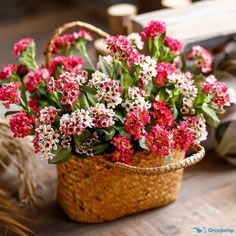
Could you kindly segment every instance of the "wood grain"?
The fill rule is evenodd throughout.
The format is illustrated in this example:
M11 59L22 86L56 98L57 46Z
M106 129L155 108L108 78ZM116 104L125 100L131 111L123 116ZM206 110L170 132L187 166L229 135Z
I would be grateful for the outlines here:
M194 43L200 43L204 46L213 47L218 46L223 43L229 40L236 32L236 0L215 0L213 1L204 1L195 3L190 6L179 9L168 9L157 11L150 12L132 17L134 31L140 32L145 25L152 20L160 20L166 22L167 26L167 31L170 36L173 36L183 41L187 45Z

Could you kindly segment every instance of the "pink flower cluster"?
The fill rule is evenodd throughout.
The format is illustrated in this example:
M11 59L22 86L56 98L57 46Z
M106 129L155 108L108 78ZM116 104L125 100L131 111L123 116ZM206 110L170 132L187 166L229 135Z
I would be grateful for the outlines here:
M51 106L47 107L46 107L40 110L39 115L39 122L42 124L51 124L55 122L56 120L56 119L58 112L56 108Z
M233 93L232 95L226 85L222 82L218 81L215 77L216 76L211 75L206 78L204 82L201 83L202 88L202 92L206 94L210 94L214 96L213 100L212 101L214 106L218 109L222 109L226 106L230 106L230 102L231 104L234 100Z
M126 36L123 36L119 35L117 36L111 36L108 38L106 40L107 47L112 55L113 57L118 51L119 53L119 60L122 61L127 61L128 66L130 67L139 60L140 54L136 48L130 44L130 43Z
M171 127L175 124L174 118L172 114L172 111L166 106L166 102L162 101L155 101L157 102L153 103L153 111L151 113L154 118L155 118L158 125L165 128L165 129L169 129Z
M19 88L21 85L21 83L19 82L11 82L11 83L4 85L1 87L0 88L0 101L2 101L4 106L9 109L10 105L13 104L18 104L20 103L19 94Z
M112 139L111 144L113 144L116 148L117 149L113 152L112 156L112 160L116 162L119 161L119 162L123 162L129 164L131 161L132 155L134 151L133 152L133 147L129 139L125 136L116 136Z
M191 59L193 59L197 68L200 68L203 73L207 73L211 71L212 69L212 57L210 53L204 48L200 46L193 46L192 48L192 52L188 54L188 58Z
M146 131L145 130L146 125L150 123L151 122L151 118L149 115L148 111L144 110L136 110L132 112L130 112L128 113L125 119L125 123L124 126L129 135L133 135L135 140L137 140L141 138L145 135Z
M35 120L33 116L29 116L24 112L21 111L21 112L15 114L11 116L10 121L10 126L11 130L13 133L14 137L23 138L31 133L33 129L33 125L35 124Z
M43 68L44 69L39 69L35 71L30 71L26 76L26 89L30 92L32 93L33 92L37 89L39 88L39 86L41 83L46 81L50 76L49 72L48 70Z
M164 62L160 62L162 63L157 64L157 76L154 80L158 86L163 87L165 85L168 75L169 75L175 72L176 70L176 69L172 64Z
M142 38L142 39L146 39L148 37L152 39L153 40L158 36L166 32L166 26L164 22L158 21L151 21L144 29L140 34Z
M16 43L15 43L13 51L13 55L15 56L19 56L23 53L22 52L26 50L32 42L34 42L32 38L24 38L22 39Z
M18 68L17 66L13 64L9 64L9 65L4 66L2 71L0 73L0 81L11 77L12 75L16 73Z
M178 124L176 128L172 130L172 135L174 140L173 141L173 148L179 148L181 151L186 152L193 143L194 142L193 133L190 129L186 123L183 123L179 125Z
M56 75L56 71L59 67L60 68L64 71L71 72L76 72L82 68L83 62L82 58L73 56L66 57L64 56L56 56L50 63L50 73L53 77L54 76Z
M170 137L169 131L168 131L164 128L158 125L154 125L151 130L152 131L148 132L145 136L146 140L146 144L149 149L153 153L158 154L158 156L163 157L169 155L171 147L170 142L169 135Z
M75 46L74 43L80 39L82 38L88 41L92 41L93 39L90 33L87 31L83 29L82 28L79 32L75 32L70 34L65 34L61 36L58 36L55 40L53 45L52 46L52 52L55 54L59 54L59 53L61 49L66 49L67 51L70 47L71 46Z
M188 128L192 130L194 141L200 143L202 141L206 140L208 134L206 128L206 121L202 114L195 116L184 116L183 118L184 122L188 127Z
M181 52L183 48L183 46L182 42L177 39L167 36L166 35L164 42L164 44L168 46L169 47L171 52L175 54Z

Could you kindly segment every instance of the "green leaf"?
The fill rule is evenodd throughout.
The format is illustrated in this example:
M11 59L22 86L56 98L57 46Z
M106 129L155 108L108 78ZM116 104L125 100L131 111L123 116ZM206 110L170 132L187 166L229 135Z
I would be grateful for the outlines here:
M146 145L146 138L145 137L141 137L143 138L139 140L139 143L140 147L146 150L149 150L147 146Z
M100 129L98 130L98 134L104 135L104 139L105 141L109 141L114 137L115 133L115 129L113 127L109 127L109 128Z
M202 111L205 118L207 122L211 127L216 128L217 128L220 123L220 121L216 114L216 112L214 111L215 110L207 106L202 106Z
M77 134L74 138L74 140L77 146L80 147L83 142L87 140L87 139L91 137L91 133L87 130L85 130L79 137Z
M104 142L106 143L99 144L93 147L94 150L94 154L98 155L99 154L100 154L105 151L108 147L109 146L109 142Z
M80 105L80 108L85 108L85 109L90 107L88 100L86 96L83 92L81 92L78 100Z
M146 92L146 94L150 95L152 91L154 86L153 85L153 81L151 80L146 84L145 83L144 88Z
M10 115L15 114L21 111L8 111L5 113L5 117L6 117Z
M48 160L48 163L51 164L55 164L62 163L68 160L69 160L69 159L71 155L71 149L65 149L60 146L59 146L56 152L55 151L55 155L52 159Z
M92 106L95 106L98 102L96 98L93 94L88 91L87 91L86 95L89 102Z
M170 153L169 155L164 157L164 163L165 165L169 164L171 159L172 159L172 155Z
M133 78L128 74L130 73L122 73L121 76L121 86L122 90L129 90L127 89L133 85Z
M21 54L18 58L20 63L23 65L26 65L30 70L34 70L34 71L38 69L38 66L35 60L35 44L33 40L26 49Z
M102 56L99 56L99 64L101 68L101 71L111 77L112 75L111 76L112 69L111 65L110 65L106 62Z
M123 124L124 123L124 119L122 113L118 111L115 111L115 117Z

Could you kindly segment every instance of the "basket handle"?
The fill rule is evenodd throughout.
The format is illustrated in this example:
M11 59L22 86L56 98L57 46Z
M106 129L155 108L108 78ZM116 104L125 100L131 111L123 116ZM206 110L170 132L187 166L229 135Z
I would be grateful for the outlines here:
M102 38L106 38L109 37L109 34L98 28L90 24L84 22L78 21L75 21L67 23L57 28L54 33L51 37L48 44L46 48L45 55L45 57L47 68L52 57L52 47L54 42L56 38L64 32L71 28L78 27L80 27L89 30L89 31L94 33L98 36Z
M150 167L148 168L144 167L132 166L124 163L118 162L113 162L103 159L98 160L102 162L102 163L111 167L119 168L128 172L144 175L156 175L174 171L188 167L197 163L201 161L203 158L205 154L205 148L198 144L193 144L191 148L197 152L192 155L191 156L177 162L157 167Z

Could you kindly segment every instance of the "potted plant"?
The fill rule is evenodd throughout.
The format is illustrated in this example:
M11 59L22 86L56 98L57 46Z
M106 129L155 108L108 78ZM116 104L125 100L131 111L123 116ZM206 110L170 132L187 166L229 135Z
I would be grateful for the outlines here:
M230 105L233 96L225 85L209 74L211 67L211 56L204 48L197 46L190 52L182 52L181 42L166 35L166 27L163 22L153 21L139 34L133 33L128 36L111 36L91 25L79 21L66 24L56 30L47 46L46 53L46 64L39 67L35 60L35 44L32 38L25 38L15 44L13 53L19 60L19 65L9 65L4 67L0 75L1 80L0 99L7 109L12 104L18 105L19 109L12 109L6 113L10 118L11 130L16 138L33 135L33 145L36 153L43 159L48 159L49 164L58 164L58 198L65 212L75 221L90 222L100 222L114 219L125 215L166 204L176 199L182 175L182 169L203 159L204 150L198 143L207 138L206 123L215 127L219 122L217 115L222 113L225 107ZM90 31L105 39L110 55L100 58L94 65L86 51L87 42L93 40ZM66 30L77 25L83 28L78 32L60 35ZM197 152L184 160L184 156L191 147ZM83 58L74 55L78 51ZM147 47L146 54L142 48ZM199 69L207 75L200 74Z

